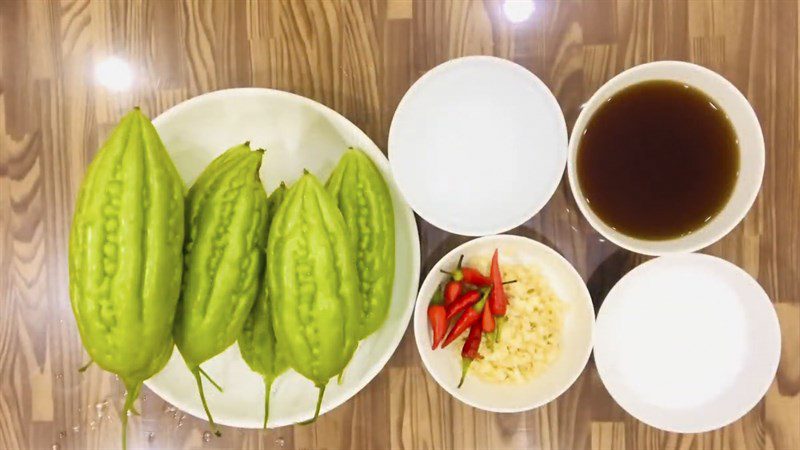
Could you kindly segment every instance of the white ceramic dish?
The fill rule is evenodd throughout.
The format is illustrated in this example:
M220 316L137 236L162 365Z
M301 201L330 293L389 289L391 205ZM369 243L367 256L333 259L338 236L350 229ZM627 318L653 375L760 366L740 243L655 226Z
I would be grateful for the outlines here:
M756 281L740 268L719 258L700 254L669 255L649 261L628 272L609 292L598 314L594 353L599 375L612 397L629 413L644 423L667 431L689 433L709 431L731 423L752 409L766 393L775 375L780 358L781 336L776 312L766 293Z
M495 235L472 240L451 251L432 268L421 287L414 313L414 328L416 343L426 369L441 386L457 399L471 406L488 411L505 413L526 411L543 405L553 400L569 388L583 370L591 353L594 322L594 311L590 295L583 280L571 264L554 250L536 241L523 237L508 235ZM440 283L446 281L446 277L439 269L452 270L463 253L468 260L471 256L483 256L490 257L496 248L500 250L500 263L529 264L535 265L548 280L556 294L566 303L561 354L554 364L538 377L524 384L506 385L485 382L474 376L468 376L461 388L457 388L461 370L461 364L458 349L448 348L432 350L432 339L427 317L427 309L429 302Z
M348 145L360 147L373 159L389 184L394 204L396 231L396 268L392 304L385 324L361 344L345 372L344 383L329 382L320 412L326 412L345 402L365 386L383 367L399 344L409 322L418 285L419 263L419 241L413 213L399 194L390 174L387 160L373 142L351 122L329 108L306 98L280 91L254 88L217 91L190 99L168 110L155 119L154 123L185 182L190 185L211 160L229 147L250 140L252 148L267 148L261 171L261 177L269 193L283 180L290 183L296 180L305 168L325 180ZM215 421L226 425L248 428L260 428L262 423L264 387L261 378L249 369L240 357L236 344L204 364L203 368L225 388L224 394L207 385L205 390ZM317 391L311 382L291 371L277 379L273 386L269 427L277 427L308 419L313 415ZM162 398L194 416L205 419L193 378L176 349L164 370L146 382L147 386Z
M661 255L696 251L714 243L731 231L745 216L756 199L763 177L765 161L765 146L762 131L756 115L748 101L734 85L720 75L702 66L678 61L660 61L636 66L617 75L602 86L585 104L573 128L569 144L568 174L570 186L580 210L595 230L619 246L634 252L650 255ZM725 207L703 227L685 236L667 240L642 240L618 232L601 221L590 208L582 192L577 177L576 160L581 137L589 120L594 113L607 99L628 86L649 80L673 80L695 87L708 95L725 111L737 134L740 152L739 175L730 199Z
M402 99L393 117L388 140L389 159L395 179L407 201L422 218L441 229L461 235L478 236L503 232L522 224L538 212L549 200L562 178L567 159L567 131L560 106L546 85L528 70L508 60L486 56L472 56L449 61L432 69L415 82Z

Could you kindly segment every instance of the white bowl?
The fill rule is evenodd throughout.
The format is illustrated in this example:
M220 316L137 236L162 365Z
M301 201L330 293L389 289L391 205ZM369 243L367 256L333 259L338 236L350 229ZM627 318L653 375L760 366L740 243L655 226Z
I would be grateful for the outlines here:
M573 128L569 144L568 174L570 186L579 208L593 228L610 241L624 248L638 253L657 256L666 254L692 252L712 244L726 235L743 219L756 199L763 177L765 161L765 146L762 131L756 115L746 98L727 80L720 75L699 65L676 61L660 61L636 66L619 74L604 84L585 104ZM607 99L628 86L650 80L673 80L695 87L710 97L724 110L731 122L738 137L740 162L738 178L731 196L726 205L709 223L688 235L677 238L664 240L644 240L625 235L613 229L598 218L588 205L577 178L576 161L581 137L588 122L594 113Z
M418 284L419 264L419 241L413 213L399 194L390 174L387 160L374 143L358 128L336 112L312 100L286 92L256 88L217 91L192 98L164 112L153 121L182 178L189 186L212 159L231 146L250 140L252 148L267 148L261 170L261 178L269 193L283 180L290 183L298 179L305 167L324 181L349 145L360 147L372 158L386 179L393 199L396 231L396 264L392 303L386 322L376 333L363 341L345 371L343 384L329 382L320 413L329 411L355 395L382 369L398 345L408 325ZM222 394L205 382L205 391L214 419L221 424L247 428L260 428L262 423L264 391L262 380L241 359L238 347L234 345L201 366L225 388ZM275 380L271 401L269 427L277 427L312 418L317 392L312 383L292 370ZM162 398L194 416L205 419L194 380L176 349L167 366L145 384Z
M396 181L407 201L422 218L441 229L461 235L478 236L503 232L522 224L535 215L549 200L562 178L567 159L567 130L560 107L548 87L530 71L508 60L486 56L472 56L449 61L432 69L415 82L402 99L393 117L388 140L389 159Z
M528 238L509 235L496 235L476 239L461 245L447 254L431 269L420 290L414 313L414 328L416 343L426 369L441 386L457 399L471 406L488 411L506 413L526 411L543 405L553 400L569 388L583 370L591 353L594 322L594 311L590 295L583 280L570 263L555 251L543 244ZM524 384L498 384L482 381L477 377L468 375L461 388L457 388L461 370L460 356L457 350L450 347L432 350L432 338L427 316L429 302L438 286L448 278L439 269L452 270L462 253L467 259L477 256L491 257L495 249L499 249L501 266L506 263L533 265L537 267L548 281L556 294L565 304L564 321L561 353L552 366L534 379Z
M693 433L713 430L735 421L753 408L766 393L775 375L780 358L781 336L776 312L767 295L758 283L739 267L713 256L699 254L668 255L646 262L626 274L610 291L602 305L597 318L594 356L600 377L614 400L637 419L654 427L673 432Z

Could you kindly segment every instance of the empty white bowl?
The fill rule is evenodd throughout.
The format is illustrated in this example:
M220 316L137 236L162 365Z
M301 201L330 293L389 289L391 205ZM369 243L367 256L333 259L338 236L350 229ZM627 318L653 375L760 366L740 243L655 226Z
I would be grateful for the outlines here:
M629 413L644 423L667 431L689 433L709 431L731 423L752 409L766 393L775 375L780 358L781 336L776 312L766 293L756 281L740 268L719 258L700 254L669 255L649 261L628 272L610 291L602 305L597 318L594 355L599 374L612 397Z
M454 397L471 406L488 411L505 413L526 411L543 405L553 400L569 388L583 370L591 353L594 323L594 311L590 295L583 280L570 263L550 247L528 238L509 235L495 235L472 240L454 249L441 259L430 271L421 287L414 312L414 328L416 343L426 369L437 382ZM558 297L566 304L562 332L561 353L551 366L536 378L524 384L497 384L483 381L475 375L468 375L461 388L457 388L461 372L460 349L452 348L455 344L442 349L432 350L432 337L427 317L427 310L430 300L438 286L447 279L447 275L441 273L439 269L452 270L456 265L461 254L465 255L466 260L476 256L491 257L495 249L499 249L501 266L508 263L535 265L547 280Z
M471 56L446 62L427 72L406 93L395 112L388 139L388 153L393 174L400 190L410 205L422 218L441 229L460 235L479 236L503 232L522 224L538 212L549 200L562 178L567 159L567 133L563 115L557 101L544 83L528 70L508 60L486 56Z
M569 144L568 175L571 188L579 208L593 228L610 241L630 251L655 256L667 254L692 252L712 244L726 235L743 219L756 199L763 177L765 161L765 146L762 131L756 115L748 101L734 85L720 75L702 66L678 61L660 61L636 66L617 75L602 86L585 104L572 131ZM607 99L626 87L648 80L671 80L687 84L702 91L716 102L728 116L737 134L739 145L739 174L731 196L724 208L704 226L685 236L664 240L646 240L633 237L618 232L598 218L586 201L577 176L576 161L581 137L592 115Z

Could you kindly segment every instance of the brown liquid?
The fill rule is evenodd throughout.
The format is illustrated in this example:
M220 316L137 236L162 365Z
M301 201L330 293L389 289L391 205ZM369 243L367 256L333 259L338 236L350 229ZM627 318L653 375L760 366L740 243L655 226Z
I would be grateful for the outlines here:
M701 91L673 81L657 80L633 85L615 94L592 115L580 142L577 157L577 171L579 184L592 211L605 223L623 234L643 239L655 240L672 238L688 234L706 224L723 208L730 196L738 176L739 164L738 140L732 125L722 109Z

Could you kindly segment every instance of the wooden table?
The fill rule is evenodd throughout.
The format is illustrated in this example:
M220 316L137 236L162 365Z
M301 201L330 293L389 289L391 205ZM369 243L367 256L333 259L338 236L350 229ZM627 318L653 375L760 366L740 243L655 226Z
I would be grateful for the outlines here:
M622 411L603 388L592 361L575 385L555 402L526 414L489 414L467 407L447 395L424 371L409 330L389 365L359 395L311 425L264 431L223 428L223 438L203 438L208 424L175 410L145 388L140 400L141 418L133 418L129 432L130 448L353 448L383 448L705 449L800 449L800 202L800 89L800 4L794 1L536 1L532 18L515 25L504 16L501 1L309 1L246 3L242 1L42 1L0 0L0 448L82 449L119 447L121 384L95 367L80 375L75 369L86 359L70 309L67 288L67 236L74 200L86 166L113 123L134 104L154 116L176 103L207 91L238 86L263 86L299 93L334 108L368 133L384 150L393 111L410 84L432 66L461 55L491 54L511 59L532 70L555 92L571 128L581 104L604 82L627 67L653 60L676 59L700 63L726 76L750 99L761 121L767 145L766 173L759 198L745 220L722 241L704 251L735 262L759 280L775 303L784 336L779 372L765 399L741 420L718 431L696 435L669 434L643 425ZM544 210L514 233L530 236L553 246L575 264L588 283L597 305L617 279L645 259L600 240L577 211L565 181ZM135 74L130 89L115 92L95 82L95 66L113 54L129 62ZM468 239L449 235L419 220L424 274L443 253Z

